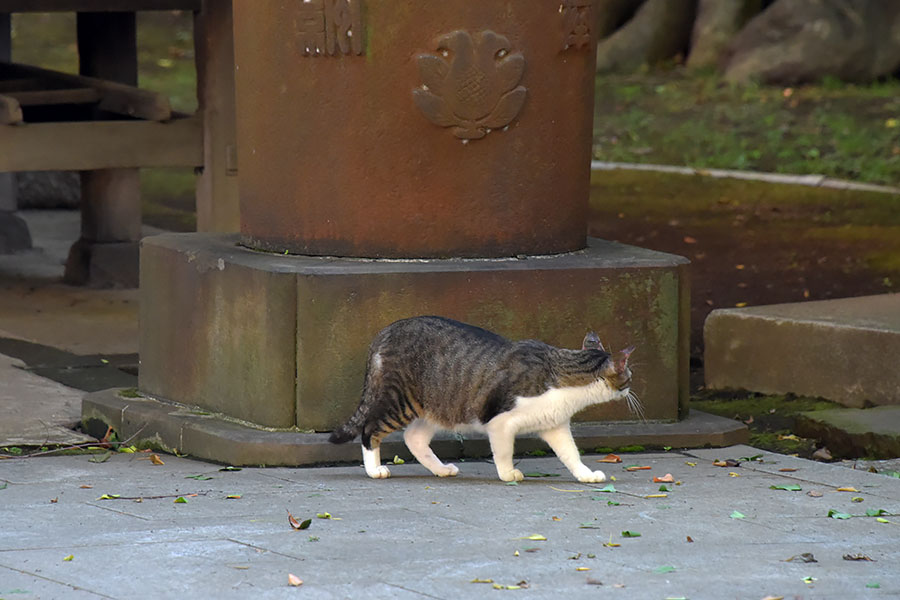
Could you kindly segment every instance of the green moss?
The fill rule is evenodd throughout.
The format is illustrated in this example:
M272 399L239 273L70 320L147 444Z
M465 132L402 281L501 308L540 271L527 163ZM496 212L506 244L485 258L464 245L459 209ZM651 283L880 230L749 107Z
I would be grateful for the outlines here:
M125 398L139 398L144 397L140 393L137 388L126 388L118 391L118 396Z
M634 453L643 452L647 449L642 445L628 445L617 448L617 452L624 453Z

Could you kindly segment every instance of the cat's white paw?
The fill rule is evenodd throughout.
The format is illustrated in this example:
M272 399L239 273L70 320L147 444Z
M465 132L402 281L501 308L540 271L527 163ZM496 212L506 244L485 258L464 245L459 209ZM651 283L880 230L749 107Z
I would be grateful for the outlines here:
M587 473L578 476L577 478L579 482L586 483L598 483L605 482L607 478L603 471L587 471Z
M376 467L370 471L367 470L367 474L374 479L385 479L391 476L390 470L385 466L381 465Z
M435 471L434 474L439 477L452 477L456 476L460 472L457 466L453 464L447 464Z
M519 469L513 469L508 472L503 474L499 474L501 480L508 482L516 482L524 480L524 475Z

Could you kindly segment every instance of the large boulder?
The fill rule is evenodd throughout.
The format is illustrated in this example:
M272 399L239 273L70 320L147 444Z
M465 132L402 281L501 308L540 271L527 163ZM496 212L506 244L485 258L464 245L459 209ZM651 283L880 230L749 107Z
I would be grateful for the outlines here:
M645 65L652 65L686 52L689 40L696 7L696 0L646 0L628 22L608 37L598 42L597 55L597 72L619 71L623 72L632 71Z
M724 59L724 75L727 80L741 82L753 80L774 84L792 84L815 81L829 75L851 82L863 82L894 73L900 66L900 2L880 0L778 0L749 22L733 41Z
M77 172L65 171L27 171L16 173L17 187L16 195L19 209L49 209L53 208L66 209L76 208L80 205L81 189L79 176Z
M718 66L722 55L732 40L748 21L762 9L762 0L699 0L697 14L691 37L691 48L687 63L689 68L705 68Z

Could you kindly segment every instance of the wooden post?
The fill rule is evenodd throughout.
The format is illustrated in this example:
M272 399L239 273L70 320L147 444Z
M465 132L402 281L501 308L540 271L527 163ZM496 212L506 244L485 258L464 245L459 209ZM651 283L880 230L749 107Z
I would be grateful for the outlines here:
M0 254L11 253L31 247L31 237L26 223L14 212L17 210L16 185L15 173L3 172L0 176ZM11 61L11 19L10 14L0 12L0 62Z
M240 226L237 180L234 80L234 47L232 27L232 0L204 0L201 10L195 13L194 33L199 107L203 119L204 137L204 166L196 187L197 231L218 232L237 232Z
M134 287L138 281L138 247L141 231L141 212L138 169L106 169L93 171L81 171L82 190L81 209L82 220L81 237L71 248L63 281L77 285ZM137 86L136 16L134 12L82 12L77 14L77 36L80 74Z

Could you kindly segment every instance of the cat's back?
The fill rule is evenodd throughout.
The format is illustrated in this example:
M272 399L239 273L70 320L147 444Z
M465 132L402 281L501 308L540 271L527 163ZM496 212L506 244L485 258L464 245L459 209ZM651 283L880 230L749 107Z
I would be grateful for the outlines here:
M510 346L510 342L505 338L491 331L445 317L428 315L408 318L397 321L387 326L377 334L372 343L372 352L406 349L414 352L441 349L446 350L454 348L474 350L479 348L499 350Z

